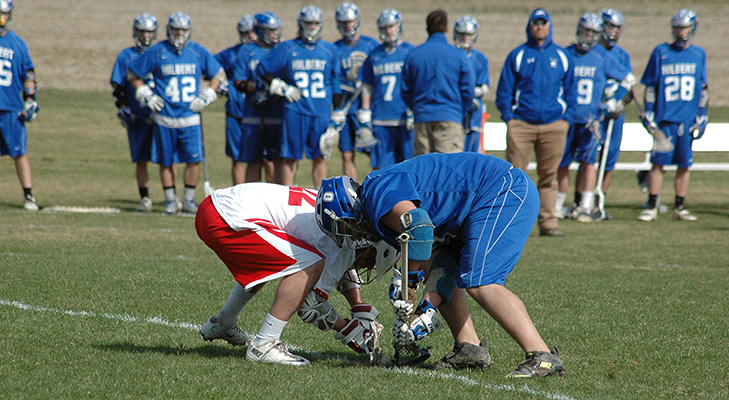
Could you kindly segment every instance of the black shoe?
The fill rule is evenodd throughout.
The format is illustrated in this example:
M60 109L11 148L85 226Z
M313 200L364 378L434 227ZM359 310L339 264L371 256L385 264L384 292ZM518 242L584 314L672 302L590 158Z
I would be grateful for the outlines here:
M560 359L557 348L553 347L551 352L539 351L530 352L526 354L526 360L519 365L515 370L506 376L510 378L521 378L544 377L552 375L564 376L566 369L564 364Z
M484 342L478 346L465 342L460 343L455 343L454 348L440 360L424 367L427 369L437 370L442 369L486 369L490 368L492 364L488 350Z
M553 237L564 237L565 235L560 231L556 228L548 228L544 229L540 229L540 236Z

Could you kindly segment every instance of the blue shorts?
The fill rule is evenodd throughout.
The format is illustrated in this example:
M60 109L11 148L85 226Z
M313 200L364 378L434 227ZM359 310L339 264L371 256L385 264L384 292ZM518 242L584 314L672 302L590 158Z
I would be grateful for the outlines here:
M197 163L203 161L204 157L202 145L202 140L201 125L195 125L183 128L167 128L154 124L154 141L153 146L156 147L156 151L152 153L151 161L162 166L168 167L178 163Z
M538 191L531 179L523 171L512 167L503 177L500 189L494 194L477 197L469 216L464 220L459 237L463 244L459 255L460 276L457 287L468 288L494 284L503 285L507 276L516 265L539 214L540 202Z
M620 148L623 134L624 116L623 114L613 122L613 128L611 136L610 147L609 147L605 170L610 171L614 170L616 164L620 154ZM606 119L602 124L602 131L606 138L608 121L610 120Z
M568 131L565 148L562 159L559 166L561 168L569 166L574 161L581 162L585 162L592 165L596 162L598 150L600 143L593 133L588 129L586 124L577 123L571 125Z
M471 130L465 134L464 152L479 152L479 143L481 136L481 132Z
M413 146L414 138L414 132L411 130L407 130L405 125L393 126L386 126L374 125L374 136L380 141L370 151L371 158L370 163L370 167L378 169L413 158L414 150Z
M693 162L692 143L693 139L691 134L688 129L694 121L687 121L682 124L671 122L663 122L659 123L659 129L663 131L666 136L674 146L673 151L663 152L657 152L653 151L650 159L651 163L662 166L675 164L679 168L689 168Z
M23 122L19 118L19 112L15 111L8 111L0 110L0 156L8 155L14 159L22 155L27 154L27 130Z
M154 132L154 128L153 124L148 124L140 121L127 129L128 138L132 162L137 163L141 161L150 161L152 149Z
M286 109L284 113L282 128L282 143L280 153L278 158L282 158L298 160L303 159L304 151L308 159L313 159L322 155L319 144L320 137L326 130L329 124L330 120L329 116L319 117L305 115Z
M356 131L360 128L360 124L357 120L355 114L348 114L346 118L345 123L340 133L339 142L338 147L341 152L351 151L355 150L356 135Z

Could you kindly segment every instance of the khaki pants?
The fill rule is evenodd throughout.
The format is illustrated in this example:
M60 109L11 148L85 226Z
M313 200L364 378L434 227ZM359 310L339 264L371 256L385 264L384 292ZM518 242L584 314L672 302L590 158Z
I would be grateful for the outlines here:
M536 154L538 180L537 185L540 197L540 210L538 221L541 230L558 228L558 219L555 213L555 205L557 193L557 171L561 160L563 156L569 124L563 119L549 124L533 125L514 118L507 123L507 143L506 156L507 162L526 172L532 153Z
M462 152L464 148L464 130L462 125L458 123L449 121L442 121L438 122L434 122L416 123L414 127L414 156L431 153L455 153Z

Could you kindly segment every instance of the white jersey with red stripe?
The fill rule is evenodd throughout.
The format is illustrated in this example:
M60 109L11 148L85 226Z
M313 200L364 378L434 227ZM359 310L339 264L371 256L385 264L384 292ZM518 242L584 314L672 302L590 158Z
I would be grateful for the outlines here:
M239 231L248 229L262 232L278 232L292 236L310 246L312 251L325 260L325 269L315 289L327 297L347 269L351 268L355 258L355 251L348 248L341 248L320 229L316 221L315 208L316 190L265 183L248 183L217 190L211 195L211 199L218 213L233 230ZM286 254L293 254L290 243L285 241L268 242Z

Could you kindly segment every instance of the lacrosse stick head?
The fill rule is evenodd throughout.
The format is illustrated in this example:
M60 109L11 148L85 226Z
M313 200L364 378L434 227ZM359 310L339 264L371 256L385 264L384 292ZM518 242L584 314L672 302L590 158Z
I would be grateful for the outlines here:
M323 159L330 159L334 146L339 144L339 137L340 133L336 126L332 126L334 125L328 127L326 131L321 135L319 144Z
M214 189L211 185L209 181L205 181L204 184L204 190L206 197L211 195L214 191Z

